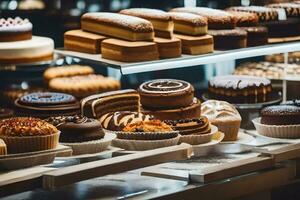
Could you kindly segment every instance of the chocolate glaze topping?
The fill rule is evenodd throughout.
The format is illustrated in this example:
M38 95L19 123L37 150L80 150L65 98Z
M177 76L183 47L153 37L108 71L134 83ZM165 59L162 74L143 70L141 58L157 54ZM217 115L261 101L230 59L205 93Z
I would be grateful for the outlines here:
M150 81L144 83L139 87L140 91L150 93L172 93L179 92L187 90L191 87L190 83L181 80L169 79L159 79Z

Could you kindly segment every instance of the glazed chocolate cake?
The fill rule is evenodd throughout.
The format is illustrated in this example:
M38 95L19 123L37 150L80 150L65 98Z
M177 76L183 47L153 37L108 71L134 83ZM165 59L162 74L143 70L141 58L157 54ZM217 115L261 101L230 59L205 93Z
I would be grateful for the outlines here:
M272 90L272 86L270 80L265 78L250 76L226 75L228 76L219 76L215 77L209 81L209 89L208 87L209 92L214 99L222 100L227 101L231 103L250 103L265 102L268 96Z
M15 101L16 111L16 115L21 116L30 116L42 118L47 118L52 116L69 115L75 115L80 113L80 107L79 103L74 96L67 94L62 93L46 92L34 92L36 93L31 93L23 96L19 98Z
M32 23L27 19L22 19L19 17L17 17L13 19L11 18L3 19L5 18L0 18L0 42L9 42L13 41L30 40L32 37Z
M45 120L47 121L47 122L52 124L58 128L61 132L59 141L64 143L83 142L95 140L98 140L104 137L104 133L101 126L100 122L97 120L85 117L78 115L74 116L67 116L51 117Z
M239 29L233 29L231 30L210 30L209 29L208 34L213 36L214 42L214 48L218 50L223 50L234 49L243 48L247 47L247 32L243 30Z
M261 122L262 124L273 125L299 125L300 123L300 101L295 100L293 101L289 101L284 104L266 107L261 112Z
M92 118L96 118L98 119L102 117L104 115L111 112L122 111L128 111L139 112L139 105L140 97L136 90L128 89L126 90L122 90L93 95L85 98L81 100L81 113L85 116Z
M151 108L155 109L160 108L162 109L177 108L188 106L192 103L194 96L194 90L193 86L189 83L181 80L169 79L159 79L153 80L141 84L138 90L141 98L141 103L144 108Z
M290 37L295 36L299 36L300 34L300 20L299 18L291 17L284 20L275 21L263 22L259 24L268 28L269 36L269 37L273 38Z

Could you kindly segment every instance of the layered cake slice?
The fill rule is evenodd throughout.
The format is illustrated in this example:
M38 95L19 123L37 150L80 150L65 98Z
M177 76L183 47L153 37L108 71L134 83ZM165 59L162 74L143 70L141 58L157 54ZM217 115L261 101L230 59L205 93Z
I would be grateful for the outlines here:
M156 37L171 38L172 38L173 31L174 25L171 16L167 13L161 10L145 8L129 8L131 9L126 9L119 12L122 14L129 15L138 17L143 18L150 21L152 24L154 28Z
M260 22L267 21L273 21L273 20L277 21L279 16L278 15L278 11L275 9L266 7L258 6L244 6L246 7L240 6L236 6L238 7L232 7L228 8L228 10L237 11L247 12L256 14L258 17Z
M202 16L190 13L173 12L169 12L173 20L174 24L174 32L182 34L197 36L202 35L206 35L207 33L208 25L207 18Z
M236 21L235 16L225 11L220 10L216 9L207 8L203 7L182 7L180 8L176 8L171 10L171 12L179 12L190 13L202 16L207 18L208 22L208 28L211 29L230 29L235 28L236 24Z
M85 116L98 119L102 117L104 115L111 112L122 111L128 111L139 112L139 107L140 97L136 90L128 89L127 90L123 90L111 92L108 92L87 97L81 100L81 113Z
M84 14L81 18L81 26L82 30L100 34L107 35L107 36L119 38L131 41L144 41L142 40L151 41L154 39L154 33L152 24L147 20L140 18L132 16L122 14L102 12L98 12L94 13L88 13Z
M181 55L182 50L181 49L181 40L177 38L173 37L172 39L161 38L155 37L154 41L156 44L158 49L159 57L162 58L171 58L180 57Z

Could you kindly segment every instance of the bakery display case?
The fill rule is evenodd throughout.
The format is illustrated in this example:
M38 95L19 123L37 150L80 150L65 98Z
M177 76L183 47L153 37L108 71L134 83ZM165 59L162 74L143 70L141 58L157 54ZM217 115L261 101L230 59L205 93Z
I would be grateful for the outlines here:
M263 2L227 1L182 1L142 2L133 0L105 1L58 1L24 0L0 2L0 59L0 198L7 199L175 199L267 199L298 199L300 147L300 99L298 89L300 82L299 54L300 50L300 3L296 1L290 2ZM46 17L49 21L49 27L36 22Z

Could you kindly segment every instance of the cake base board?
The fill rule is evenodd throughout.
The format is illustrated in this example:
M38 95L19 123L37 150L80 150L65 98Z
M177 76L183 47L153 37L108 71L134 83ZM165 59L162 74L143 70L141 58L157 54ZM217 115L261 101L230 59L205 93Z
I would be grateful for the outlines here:
M268 41L269 44L282 43L289 42L298 41L300 40L300 36L295 36L291 37L277 38L269 38Z

